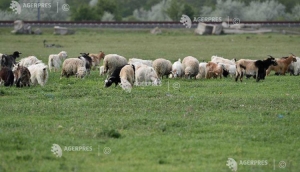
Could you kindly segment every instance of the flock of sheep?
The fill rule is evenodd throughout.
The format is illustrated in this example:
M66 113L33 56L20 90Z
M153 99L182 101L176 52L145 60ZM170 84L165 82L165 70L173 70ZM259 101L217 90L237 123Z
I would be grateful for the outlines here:
M180 59L172 64L169 60L161 58L154 60L145 60L136 58L132 58L127 61L125 57L115 54L109 54L105 55L101 50L99 54L80 53L81 55L76 58L67 58L67 52L63 51L57 54L50 54L48 60L48 65L45 64L35 56L30 56L22 59L18 62L15 61L21 53L16 50L12 55L0 54L1 63L0 78L0 85L3 81L5 86L11 86L15 84L18 87L34 85L38 84L44 86L48 79L48 68L50 72L55 72L59 71L62 65L61 73L61 77L68 77L74 75L77 77L82 78L90 74L90 70L95 69L99 67L100 75L108 74L104 85L109 88L114 82L116 86L119 85L125 90L131 90L133 86L145 86L149 85L156 86L160 85L164 76L171 78L183 77L199 79L204 78L208 79L213 78L220 78L230 76L235 77L236 82L239 78L242 81L243 76L251 77L252 76L258 81L265 78L272 70L277 74L282 75L288 72L294 75L299 75L300 71L300 59L292 54L289 56L276 59L271 56L264 60L257 60L241 59L237 61L234 59L231 60L216 56L212 56L209 62L199 62L195 57L189 56L183 58L182 63ZM103 66L98 66L103 58Z

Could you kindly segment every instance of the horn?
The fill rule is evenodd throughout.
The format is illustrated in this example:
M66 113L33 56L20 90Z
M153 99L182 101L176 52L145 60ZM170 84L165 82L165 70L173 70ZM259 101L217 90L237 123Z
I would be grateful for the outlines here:
M289 53L294 56L296 56L292 53Z
M275 58L270 55L268 55L269 57L273 58Z

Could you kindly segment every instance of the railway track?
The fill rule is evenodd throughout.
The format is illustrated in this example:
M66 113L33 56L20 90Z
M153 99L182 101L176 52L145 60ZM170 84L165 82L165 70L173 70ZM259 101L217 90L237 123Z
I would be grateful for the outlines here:
M24 21L25 24L29 24L33 27L52 27L57 26L68 27L72 27L77 28L75 27L107 28L152 28L156 27L165 28L186 28L179 22L93 22L89 21L85 22L57 21ZM300 26L300 22L292 21L266 21L268 22L262 21L242 21L239 23L248 24L259 24L263 27L298 27ZM13 25L14 21L0 21L0 27L13 27ZM198 23L193 21L192 28L196 28ZM212 24L216 24L221 22L207 22L205 23ZM229 22L229 24L234 24L231 22Z

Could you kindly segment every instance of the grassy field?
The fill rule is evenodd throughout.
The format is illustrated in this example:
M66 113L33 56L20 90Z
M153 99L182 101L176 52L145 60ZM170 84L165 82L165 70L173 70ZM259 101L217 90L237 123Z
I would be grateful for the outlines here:
M0 87L0 172L23 171L29 172L78 171L186 171L227 172L232 171L225 165L228 158L234 158L238 165L238 171L248 172L271 171L300 172L300 135L299 105L300 99L299 82L300 78L296 76L268 76L265 81L256 83L254 79L245 80L241 83L236 83L233 78L208 80L164 79L161 87L134 87L130 93L123 92L120 87L104 88L104 77L100 77L98 71L92 71L91 75L84 79L68 78L59 79L61 73L50 73L48 82L45 87L35 86L28 88ZM107 54L116 53L128 58L136 57L147 59L166 58L173 62L180 58L190 55L202 60L209 60L212 55L219 55L229 59L236 58L265 59L269 54L275 57L286 56L291 52L299 56L300 36L280 35L271 34L251 35L195 36L191 30L165 30L162 35L151 35L148 31L138 30L96 30L80 29L75 35L57 36L51 34L52 30L48 30L42 35L10 35L8 29L0 29L0 53L11 53L16 50L22 52L22 58L33 54L46 63L49 55L63 50L67 51L69 57L77 57L81 51L96 53L101 50ZM244 160L265 160L267 165L240 165ZM58 144L63 150L61 158L56 157L51 151L52 144ZM69 146L90 146L92 151L66 151ZM44 48L42 42L45 38L50 43L63 44L63 48ZM285 168L280 168L280 160L286 163Z

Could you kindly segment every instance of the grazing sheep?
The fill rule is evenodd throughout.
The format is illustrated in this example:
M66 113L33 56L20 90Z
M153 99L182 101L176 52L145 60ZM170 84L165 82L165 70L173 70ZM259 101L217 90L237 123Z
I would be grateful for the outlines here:
M206 70L205 77L207 79L209 79L213 77L214 78L220 77L220 79L221 79L223 75L224 67L222 64L218 64L213 62L209 62L206 64L206 68L205 72Z
M68 77L67 78L72 75L76 75L76 74L78 70L78 68L83 67L87 66L86 65L86 60L82 57L78 58L69 58L64 61L62 66L61 79L64 76Z
M48 79L48 76L47 65L46 65L43 63L38 63L40 64L35 64L28 67L29 72L30 70L31 77L30 79L32 84L34 85L38 84L42 86L44 86L46 83Z
M104 66L100 66L102 67L99 67L99 75L102 76L104 75Z
M120 73L121 85L122 89L126 91L126 92L130 92L134 83L135 77L135 66L133 65L126 65L121 69Z
M289 66L288 72L289 70L290 74L291 75L299 75L300 73L300 58L298 57L296 57L297 62L296 60L296 62L292 62Z
M17 87L30 86L30 80L31 76L30 72L27 67L23 66L22 66L18 64L19 65L14 66L14 70L13 71L14 75L14 79Z
M1 67L7 67L11 69L12 69L14 64L16 64L16 58L21 57L18 55L23 54L17 51L16 51L11 55L9 55L3 54L1 60Z
M224 57L212 56L211 58L211 62L218 63L228 64L235 65L236 59L235 58L231 60L223 58Z
M153 63L153 67L156 72L158 77L162 79L163 79L163 76L167 76L167 78L170 73L171 73L172 69L172 63L168 60L161 58L154 60Z
M121 84L120 73L121 69L126 65L122 65L124 66L120 66L116 68L109 78L105 80L105 87L110 87L114 82L116 87L120 82Z
M78 78L84 78L86 76L87 72L86 67L79 67L77 71L76 76Z
M181 63L181 59L178 59L178 61L174 62L172 66L172 71L169 77L170 78L182 77L183 75L183 68Z
M21 59L18 64L21 66L28 67L31 65L35 64L42 63L42 61L38 59L36 58L38 57L33 56L29 56L25 58L23 58Z
M205 78L206 71L206 67L207 63L206 62L202 62L200 63L199 64L199 71L196 77L196 79L201 79Z
M147 66L148 65L143 65L138 68L136 68L135 79L135 85L138 86L146 86L150 85L153 86L157 86L161 84L161 82L156 73L153 67Z
M67 52L65 51L61 51L61 52L57 54L53 54L49 55L48 62L48 66L51 73L53 68L54 72L59 69L62 63L62 61L66 59L67 57Z
M288 69L289 65L293 62L297 62L296 56L292 54L290 56L281 58L280 59L276 59L276 61L278 65L274 66L274 65L269 66L269 67L266 72L267 74L268 76L273 69L276 73L280 74L285 75L285 74Z
M102 59L104 59L105 55L104 52L100 51L99 54L91 54L90 52L89 56L91 57L92 61L92 69L96 69L96 66L99 66L101 58Z
M241 82L244 74L249 75L255 75L255 76L257 83L260 79L264 79L266 74L266 69L269 68L270 65L272 65L276 66L277 64L276 60L271 56L265 60L255 60L241 59L236 62L237 69L236 70L236 76L235 81L237 81L239 77Z
M196 77L199 72L199 61L195 58L191 56L188 56L183 59L182 64L183 69L185 78L189 77L187 78L195 77L196 80Z
M107 73L107 77L111 75L117 67L123 66L127 64L127 59L122 56L115 54L109 54L105 56L103 62L104 69L104 73Z
M130 64L134 64L138 62L151 67L153 66L153 61L151 60L146 60L135 58L130 58L128 62Z
M11 69L12 68L6 67L2 67L2 69L0 71L0 85L2 84L2 80L4 82L4 86L12 86L14 82L14 75Z

